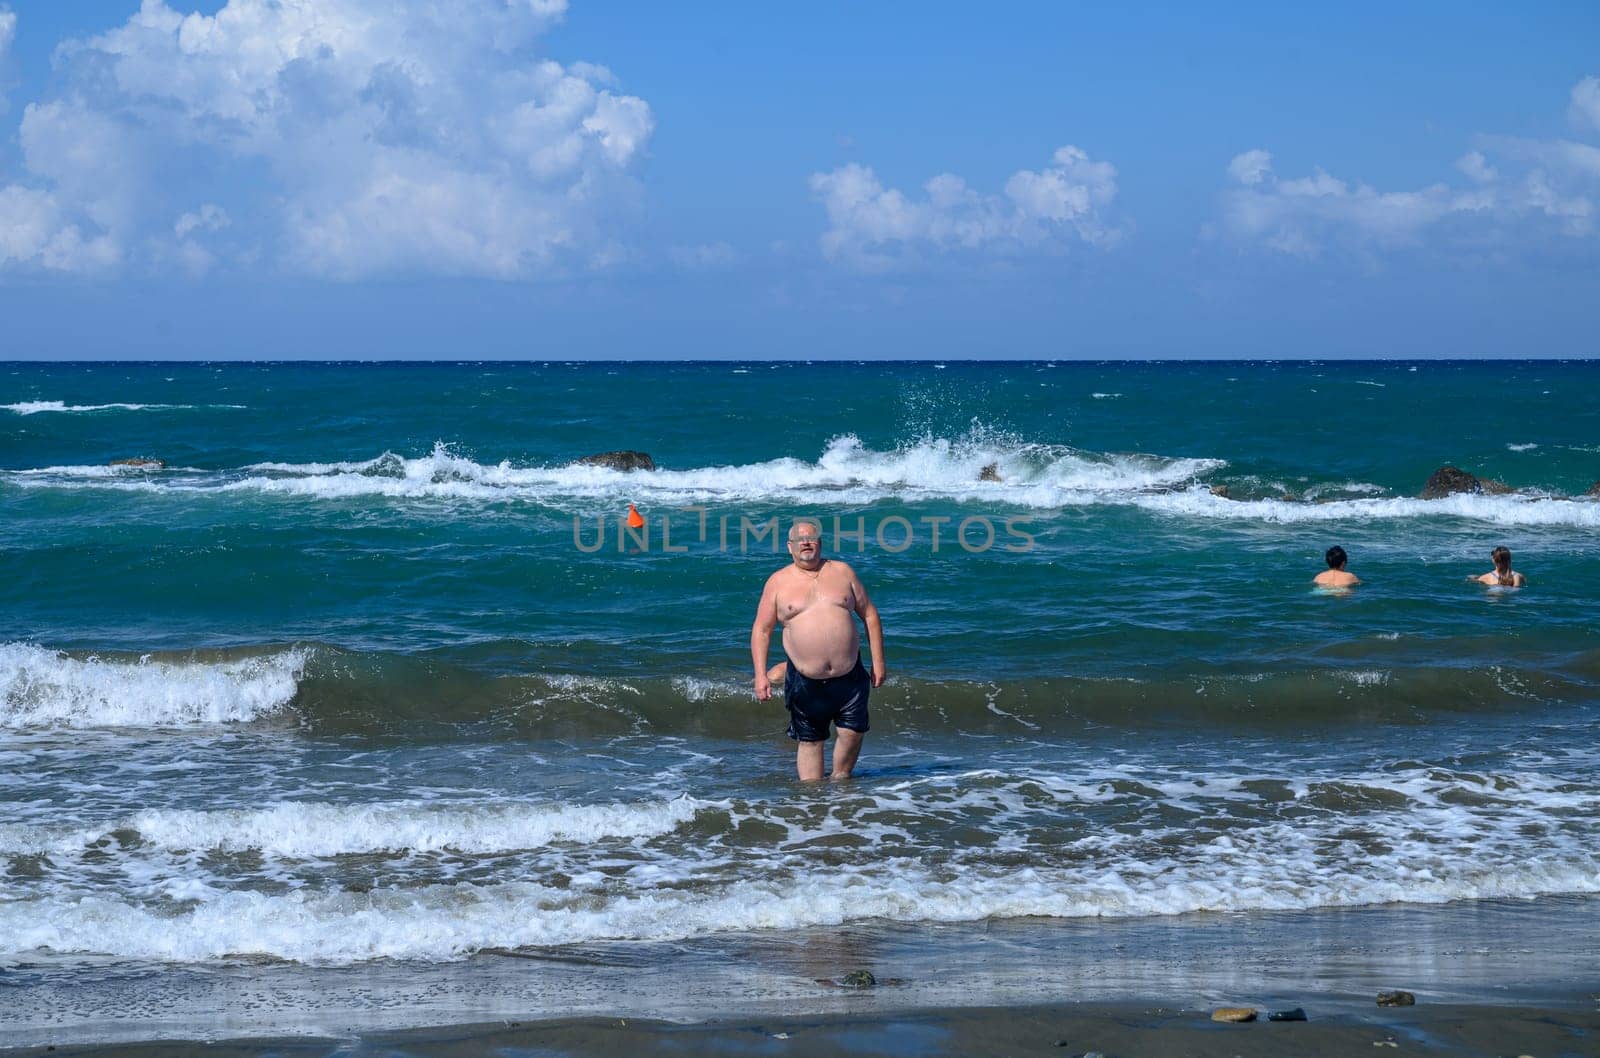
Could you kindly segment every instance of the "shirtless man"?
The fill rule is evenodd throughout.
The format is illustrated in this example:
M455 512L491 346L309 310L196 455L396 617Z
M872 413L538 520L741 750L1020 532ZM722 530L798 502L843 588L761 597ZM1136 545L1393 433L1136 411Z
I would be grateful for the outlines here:
M1508 548L1499 545L1490 553L1495 569L1474 579L1478 582L1486 585L1506 587L1522 587L1525 583L1525 578L1522 574L1511 569L1512 555Z
M1315 577L1312 582L1319 587L1332 588L1348 588L1361 584L1359 578L1345 569L1348 560L1346 552L1341 546L1336 545L1326 550L1325 559L1329 568Z
M869 729L867 706L870 688L882 686L886 673L880 615L854 571L844 561L822 558L820 524L799 519L788 534L788 550L794 562L768 577L750 635L755 695L761 702L772 698L772 680L782 678L784 697L791 716L788 735L797 742L797 774L802 781L823 778L823 750L831 725L837 726L832 779L849 778L859 756L863 738ZM771 632L780 621L784 625L783 644L789 663L767 668ZM873 665L869 674L862 664L856 618L858 614L866 628Z

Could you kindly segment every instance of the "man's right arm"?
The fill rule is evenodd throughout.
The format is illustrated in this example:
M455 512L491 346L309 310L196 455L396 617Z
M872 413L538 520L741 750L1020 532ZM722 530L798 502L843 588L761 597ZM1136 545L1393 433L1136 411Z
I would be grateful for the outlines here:
M775 574L765 585L751 631L751 653L754 672L754 689L756 698L762 702L771 699L771 685L767 675L771 633L776 625Z

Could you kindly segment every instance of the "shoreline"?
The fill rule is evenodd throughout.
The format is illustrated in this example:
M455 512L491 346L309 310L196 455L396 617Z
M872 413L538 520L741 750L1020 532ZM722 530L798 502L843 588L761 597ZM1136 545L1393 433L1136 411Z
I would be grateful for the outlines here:
M1600 983L1592 962L1598 897L1553 898L1287 912L1209 913L1138 919L1025 919L948 924L867 922L829 929L722 935L669 943L618 942L527 951L488 951L458 962L431 964L380 961L340 967L242 961L222 965L53 967L41 962L8 967L0 978L0 1027L10 1055L342 1055L356 1051L424 1057L533 1051L579 1055L686 1048L782 1055L775 1033L812 1037L820 1048L791 1053L1029 1053L1063 1038L1123 1058L1148 1040L1155 1054L1210 1054L1208 1040L1269 1041L1277 1049L1294 1033L1296 1053L1345 1053L1359 1035L1382 1029L1400 1041L1448 1037L1450 1019L1493 1033L1528 1021L1498 1054L1560 1054L1535 1024L1560 1026L1571 1040L1596 1032ZM1214 1026L1209 1012L1234 1005L1270 1012L1304 1008L1311 1021ZM907 1033L928 1045L863 1051L858 1041ZM1377 1008L1375 994L1399 988L1416 994L1414 1008ZM829 984L863 968L879 979L876 988L852 989ZM1364 1054L1381 1036L1359 1042Z
M338 1037L277 1036L216 1041L172 1039L132 1043L0 1049L9 1058L271 1058L324 1058L367 1054L406 1058L537 1055L585 1058L626 1054L718 1055L927 1056L1036 1053L1081 1056L1095 1051L1112 1058L1182 1054L1196 1058L1276 1058L1286 1053L1316 1058L1397 1050L1405 1053L1470 1056L1591 1054L1600 1026L1600 1010L1546 1005L1424 1004L1400 1008L1356 1007L1356 996L1332 997L1328 1014L1313 1003L1304 1022L1260 1021L1242 1024L1212 1022L1209 1007L1122 1003L1075 1003L916 1010L831 1016L801 1015L755 1019L708 1019L687 1024L660 1020L598 1017L450 1025Z

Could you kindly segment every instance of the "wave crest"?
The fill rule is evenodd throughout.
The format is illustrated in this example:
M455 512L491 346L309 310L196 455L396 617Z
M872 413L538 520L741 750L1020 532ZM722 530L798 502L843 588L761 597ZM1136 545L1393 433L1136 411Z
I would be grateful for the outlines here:
M28 644L0 644L0 728L166 728L252 721L282 710L294 699L308 657L300 650L211 661L152 661L147 656L136 661L105 659L98 656L78 657Z

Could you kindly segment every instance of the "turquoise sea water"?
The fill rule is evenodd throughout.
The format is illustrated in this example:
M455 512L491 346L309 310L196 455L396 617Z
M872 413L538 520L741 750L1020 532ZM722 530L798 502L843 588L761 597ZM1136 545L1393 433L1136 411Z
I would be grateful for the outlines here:
M1600 891L1595 768L1600 645L1592 598L1600 577L1600 365L1589 363L947 364L0 364L0 806L0 970L41 996L95 974L157 975L240 966L469 965L487 951L539 952L853 926L1332 909L1371 904L1567 898ZM748 630L763 578L784 560L753 528L818 517L829 550L856 566L885 618L891 681L879 691L858 781L822 790L794 784L782 708L749 695ZM1442 463L1506 483L1508 494L1415 498ZM1469 582L1497 543L1512 547L1528 588L1494 593ZM1310 587L1330 543L1345 546L1363 587L1336 597ZM624 447L650 452L655 472L569 466L577 456ZM648 536L619 537L630 502L649 520ZM161 469L108 466L130 456L165 460Z

